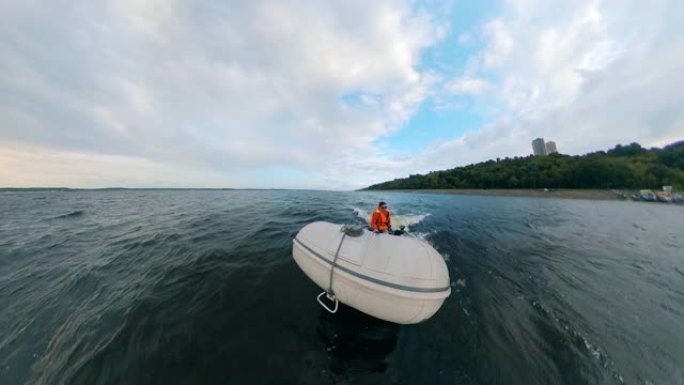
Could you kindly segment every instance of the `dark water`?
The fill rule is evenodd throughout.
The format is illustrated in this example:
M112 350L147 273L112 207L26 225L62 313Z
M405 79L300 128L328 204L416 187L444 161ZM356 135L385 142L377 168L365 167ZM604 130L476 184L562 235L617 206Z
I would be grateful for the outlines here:
M684 384L684 207L636 203L389 193L266 191L147 191L0 192L0 384L326 384L330 383L395 384ZM446 256L454 292L434 318L420 325L400 326L378 321L346 307L335 317L321 311L314 297L321 291L300 271L291 258L291 239L302 226L316 220L360 224L358 209L370 209L378 199L387 199L397 215Z

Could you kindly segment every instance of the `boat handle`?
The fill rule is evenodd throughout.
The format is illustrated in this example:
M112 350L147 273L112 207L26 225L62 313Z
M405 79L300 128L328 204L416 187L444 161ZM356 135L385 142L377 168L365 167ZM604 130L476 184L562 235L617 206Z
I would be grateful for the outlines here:
M317 296L317 300L319 304L329 312L334 315L338 309L339 302L335 296L325 291L324 291ZM324 302L322 298L325 294L328 300L333 302L334 304L334 308L332 309Z

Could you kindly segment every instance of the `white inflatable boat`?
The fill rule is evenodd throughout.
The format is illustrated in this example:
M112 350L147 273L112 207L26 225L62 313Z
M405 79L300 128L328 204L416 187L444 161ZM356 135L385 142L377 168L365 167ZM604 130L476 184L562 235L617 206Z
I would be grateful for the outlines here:
M293 241L293 257L301 269L319 286L326 291L318 296L320 304L332 312L336 311L338 301L377 318L401 324L413 324L426 320L436 313L451 292L448 270L443 257L427 243L413 236L407 235L398 236L385 233L379 234L363 229L351 229L341 225L324 222L314 222L301 229Z

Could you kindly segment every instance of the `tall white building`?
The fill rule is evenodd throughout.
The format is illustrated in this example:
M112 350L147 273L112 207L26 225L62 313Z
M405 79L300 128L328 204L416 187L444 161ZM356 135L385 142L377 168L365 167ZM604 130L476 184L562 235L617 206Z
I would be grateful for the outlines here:
M556 143L553 141L548 141L550 142L546 142L545 145L546 155L549 155L554 153L558 153Z
M532 144L533 152L535 156L543 156L547 154L546 149L546 145L543 138L538 138L534 140L533 139Z

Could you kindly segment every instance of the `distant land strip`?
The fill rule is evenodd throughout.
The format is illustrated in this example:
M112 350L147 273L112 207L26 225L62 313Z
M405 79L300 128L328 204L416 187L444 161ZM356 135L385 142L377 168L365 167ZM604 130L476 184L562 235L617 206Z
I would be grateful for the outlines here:
M412 190L391 190L398 192L428 193L433 194L475 195L492 196L528 197L543 198L585 199L589 200L615 200L622 199L622 196L617 192L609 190L585 189L549 189L545 190L541 189L418 189Z
M537 194L536 190L582 190L587 189L602 190L619 189L632 190L649 189L660 190L664 186L671 186L676 190L684 190L684 140L661 148L646 149L635 143L626 146L618 145L612 150L595 152L580 156L572 156L560 154L508 158L492 160L476 164L440 171L433 171L423 175L416 174L406 177L372 185L362 190L433 190L480 191L482 195L504 195ZM501 194L489 191L492 189L503 189ZM599 193L588 193L595 197ZM528 192L518 192L519 188ZM576 195L580 192L574 192L569 195Z

